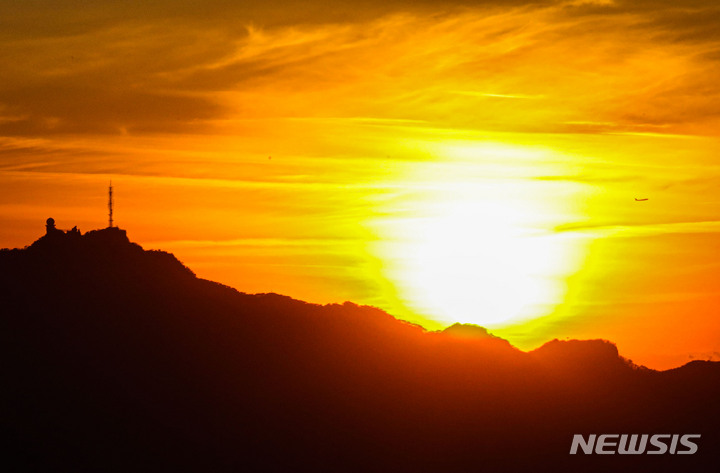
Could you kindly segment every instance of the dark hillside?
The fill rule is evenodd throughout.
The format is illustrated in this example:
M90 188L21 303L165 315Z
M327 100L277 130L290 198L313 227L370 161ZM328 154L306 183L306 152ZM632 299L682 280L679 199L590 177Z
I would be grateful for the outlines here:
M621 358L613 344L603 341L555 341L527 354L478 327L454 326L442 332L428 332L373 308L351 304L319 306L272 294L249 295L197 277L167 252L147 251L128 241L123 231L112 228L88 233L50 233L24 250L0 250L0 341L3 363L3 430L11 440L3 460L19 466L11 471L326 471L331 472L606 471L714 471L720 464L720 364L698 361L663 373L637 367ZM568 455L573 434L632 433L702 434L697 455Z

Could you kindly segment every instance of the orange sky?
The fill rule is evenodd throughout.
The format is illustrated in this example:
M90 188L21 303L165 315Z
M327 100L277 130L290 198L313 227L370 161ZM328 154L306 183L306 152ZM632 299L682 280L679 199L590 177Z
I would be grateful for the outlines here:
M53 215L60 227L87 230L106 225L106 187L111 177L116 188L116 222L144 247L170 250L199 275L250 292L277 292L317 303L353 301L378 307L436 330L457 320L481 324L526 350L553 338L605 338L618 343L621 354L654 368L675 367L693 358L720 359L720 185L720 87L720 6L711 1L452 1L446 2L374 1L239 2L223 1L97 1L4 1L0 23L0 247L26 246L43 232L45 218Z

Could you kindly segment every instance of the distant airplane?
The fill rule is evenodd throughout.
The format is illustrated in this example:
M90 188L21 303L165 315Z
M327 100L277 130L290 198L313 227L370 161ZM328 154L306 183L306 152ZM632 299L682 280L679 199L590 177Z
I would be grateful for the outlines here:
M641 199L635 198L635 201L646 201L650 199L647 198L639 198Z

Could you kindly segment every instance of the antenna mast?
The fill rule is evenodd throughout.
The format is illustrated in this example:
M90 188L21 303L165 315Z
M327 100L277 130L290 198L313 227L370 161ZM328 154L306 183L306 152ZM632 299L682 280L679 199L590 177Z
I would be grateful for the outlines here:
M113 192L112 181L110 181L109 192L108 206L109 212L109 224L108 228L112 228L113 226Z

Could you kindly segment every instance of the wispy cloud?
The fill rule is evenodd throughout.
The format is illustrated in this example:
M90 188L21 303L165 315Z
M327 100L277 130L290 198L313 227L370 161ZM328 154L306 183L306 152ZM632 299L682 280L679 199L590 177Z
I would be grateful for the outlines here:
M708 221L674 222L662 223L640 223L606 224L601 223L595 224L585 224L581 223L567 224L562 225L555 228L555 232L576 232L595 235L599 237L620 236L630 237L639 236L649 236L676 233L720 233L720 220L710 220Z
M510 94L488 93L481 92L468 91L454 91L453 93L457 94L475 97L497 98L504 99L502 98L511 99L541 99L545 97L542 95Z
M365 13L352 20L340 11L358 11L353 2L338 2L335 13L303 15L298 8L275 9L253 1L240 10L223 2L210 2L201 9L190 2L174 3L172 15L156 6L138 7L136 17L124 13L116 1L80 14L63 1L51 16L37 6L21 5L12 18L6 17L0 52L5 57L0 93L3 110L0 131L7 135L46 135L54 133L127 134L213 132L217 120L254 117L363 116L381 120L412 120L477 129L579 133L604 132L605 125L631 132L633 127L658 128L653 132L679 135L712 133L720 119L719 95L712 79L719 73L717 63L706 56L720 50L718 7L710 2L694 2L682 8L656 1L651 9L632 2L450 2L444 11L429 10L423 2L367 2ZM46 33L31 36L19 26L34 23ZM481 108L466 97L488 98ZM312 0L306 7L321 9Z

